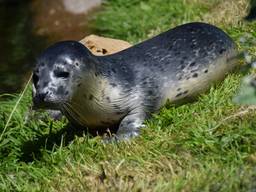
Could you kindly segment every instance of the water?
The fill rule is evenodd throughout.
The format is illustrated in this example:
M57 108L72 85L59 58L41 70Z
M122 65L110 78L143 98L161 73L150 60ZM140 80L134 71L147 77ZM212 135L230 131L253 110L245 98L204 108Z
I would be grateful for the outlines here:
M19 92L23 87L29 77L34 63L34 59L41 51L54 42L62 40L80 40L85 36L94 32L88 27L90 19L98 9L90 9L100 4L100 0L39 0L35 1L31 0L0 0L0 93L8 93ZM74 3L79 5L79 9L74 6ZM86 16L85 12L89 10L91 10Z

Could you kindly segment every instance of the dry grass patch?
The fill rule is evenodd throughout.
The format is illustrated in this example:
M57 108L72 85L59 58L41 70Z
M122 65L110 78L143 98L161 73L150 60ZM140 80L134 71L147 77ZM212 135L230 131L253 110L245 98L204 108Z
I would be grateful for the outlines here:
M119 161L106 161L102 162L96 167L91 166L83 163L75 164L68 162L66 166L62 169L60 174L56 176L53 182L49 183L53 191L61 191L65 192L74 191L155 191L159 190L162 191L168 184L167 190L171 185L173 189L176 181L186 175L186 171L184 167L195 169L185 164L186 162L190 162L192 159L191 155L180 161L171 157L161 156L157 159L143 162L143 167L135 162L123 159Z
M214 6L209 12L210 13L205 14L202 18L203 21L208 22L215 25L239 25L243 19L248 13L248 12L250 5L250 1L248 0L224 0L226 1L221 1Z

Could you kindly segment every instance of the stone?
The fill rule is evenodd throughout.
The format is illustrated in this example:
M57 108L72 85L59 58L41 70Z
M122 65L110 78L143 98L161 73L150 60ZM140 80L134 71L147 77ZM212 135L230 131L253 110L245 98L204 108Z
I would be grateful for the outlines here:
M82 39L80 42L86 46L94 55L98 55L99 56L112 54L128 48L132 46L131 44L125 41L117 39L108 38L95 35L89 35Z

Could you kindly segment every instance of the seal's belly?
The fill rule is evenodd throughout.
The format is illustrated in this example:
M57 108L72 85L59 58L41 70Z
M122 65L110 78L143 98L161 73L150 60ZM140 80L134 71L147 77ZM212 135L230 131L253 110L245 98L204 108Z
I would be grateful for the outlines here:
M102 101L99 101L96 97L91 99L89 103L88 100L77 102L81 104L77 107L73 102L72 106L74 107L74 111L76 111L76 119L82 126L91 127L89 128L98 127L105 127L113 125L119 123L121 119L126 115L125 111L122 107L122 104L118 103L112 103L106 100Z
M188 98L192 98L203 92L207 91L210 86L219 81L223 80L225 76L237 66L237 60L231 58L235 58L238 52L234 49L229 49L226 53L212 61L207 64L202 64L199 66L194 66L194 69L189 69L189 66L183 70L175 74L176 78L169 81L165 84L164 95L162 102L163 105L167 100L173 103L177 103L182 100Z
M109 81L103 78L98 76L96 80L93 76L81 82L87 82L82 84L78 91L75 93L71 102L71 105L75 114L76 114L75 121L84 126L92 128L95 127L107 127L119 123L122 118L127 114L130 102L133 100L126 95L124 95L121 87L117 85L113 86Z
M96 110L86 111L79 111L77 114L76 119L77 117L76 122L85 127L95 128L102 127L108 127L113 125L118 124L124 115L115 113L116 112L106 111L105 112L103 111L94 109Z

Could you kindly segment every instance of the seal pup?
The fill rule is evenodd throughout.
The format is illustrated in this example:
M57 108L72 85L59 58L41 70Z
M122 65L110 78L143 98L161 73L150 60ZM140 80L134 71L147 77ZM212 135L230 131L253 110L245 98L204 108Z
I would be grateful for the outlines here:
M115 135L109 139L126 140L132 137L138 136L144 121L153 113L157 111L168 101L174 104L196 96L205 91L215 82L223 79L227 73L234 69L237 63L235 59L238 55L236 46L232 39L220 29L210 24L196 22L178 26L155 37L124 50L114 54L106 56L95 56L81 43L74 41L69 41L59 42L49 47L37 58L37 62L33 74L33 102L35 107L40 108L60 110L69 120L73 124L89 128L89 129L100 128L107 128L118 124L118 129Z

